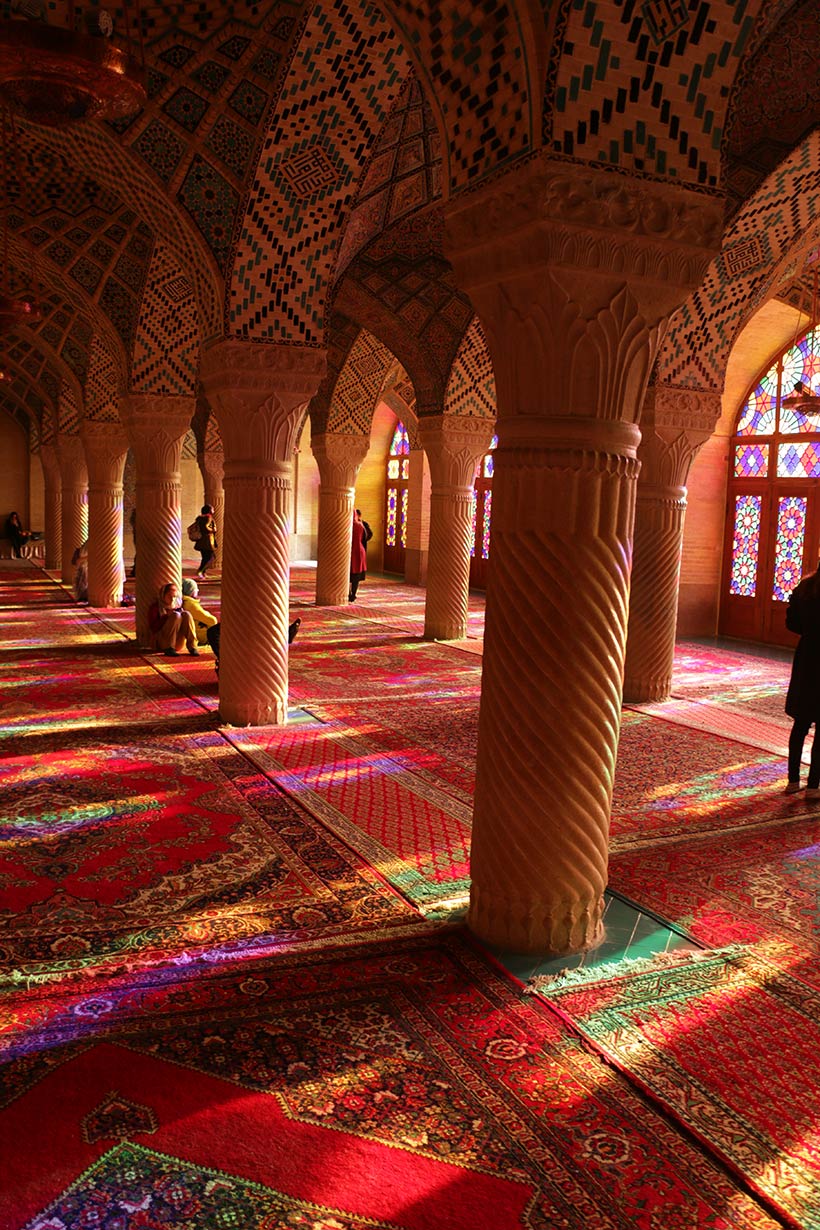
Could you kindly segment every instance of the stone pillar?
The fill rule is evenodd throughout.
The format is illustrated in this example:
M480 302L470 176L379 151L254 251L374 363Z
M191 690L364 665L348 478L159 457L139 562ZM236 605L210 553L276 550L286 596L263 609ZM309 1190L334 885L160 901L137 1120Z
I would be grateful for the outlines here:
M57 438L57 450L59 461L62 491L61 508L61 579L68 584L73 583L76 567L71 561L75 550L85 542L88 536L88 476L85 454L80 436L60 433Z
M123 555L123 475L128 444L122 424L86 420L80 428L89 472L89 545L88 554L89 606L101 608L119 606L122 600L124 578Z
M352 537L351 528L355 502L355 484L359 468L369 449L369 438L361 435L327 433L314 436L310 443L318 465L320 477L316 593L316 604L330 606L346 604L350 585L350 568Z
M44 567L52 572L61 569L62 561L62 535L61 516L62 492L59 460L55 443L41 443L40 458L44 476L44 509L45 513L44 536Z
M666 700L671 693L681 556L686 502L686 481L693 458L712 432L721 412L721 394L653 385L648 391L641 420L642 440L638 453L641 469L638 483L627 643L623 694L626 701L645 702Z
M405 579L409 584L423 585L427 582L430 527L431 476L427 457L423 448L416 445L412 446L415 433L411 431L411 451L409 457L408 513L405 562Z
M162 585L171 582L181 585L181 496L180 463L182 446L195 406L194 398L160 394L132 393L121 399L120 414L136 464L136 512L137 546L136 603L135 619L137 643L146 647L150 644L150 631L147 617L148 609Z
M207 397L216 415L224 448L225 528L222 581L220 673L220 715L225 722L240 726L285 723L287 715L289 592L289 515L291 499L293 449L305 409L325 373L325 352L286 344L263 346L232 339L215 344L203 352L201 378Z
M419 435L428 458L431 476L430 527L424 638L430 640L464 639L467 633L467 619L475 469L479 460L487 451L492 440L493 424L485 419L462 416L420 416Z
M213 506L216 525L217 547L214 568L220 571L222 566L222 547L224 528L224 460L222 452L212 450L199 451L197 458L204 484L204 503Z
M514 173L450 203L446 216L446 249L459 284L469 293L485 328L496 378L499 440L494 467L492 548L489 569L471 868L472 886L468 924L481 938L506 950L561 955L593 946L601 936L612 783L618 742L641 404L667 316L697 284L719 243L722 215L718 202L682 188L653 184L603 170L554 162L545 154Z

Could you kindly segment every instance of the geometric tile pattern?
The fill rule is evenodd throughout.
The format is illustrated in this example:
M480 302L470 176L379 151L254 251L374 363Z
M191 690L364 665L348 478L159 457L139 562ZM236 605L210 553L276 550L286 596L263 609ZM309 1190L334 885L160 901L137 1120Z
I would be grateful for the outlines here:
M673 315L657 363L657 382L712 391L722 391L729 353L740 330L769 297L781 289L771 281L777 269L784 279L783 265L797 244L804 254L820 241L820 225L814 208L820 188L820 136L815 130L741 209L724 236L723 253L710 264L702 284ZM733 275L729 258L739 245L748 252L753 241L762 256L759 263Z
M512 5L499 4L497 0L431 0L421 7L412 0L392 0L389 7L408 46L416 50L430 76L430 90L438 102L449 146L445 173L453 191L476 183L487 174L528 152L532 145L532 121L527 59L524 47L524 35Z
M175 253L161 240L155 246L141 307L133 354L131 383L134 390L191 397L196 392L200 337L193 288L180 271Z
M119 423L118 396L120 383L115 362L98 337L94 337L92 342L89 367L84 389L85 407L85 417L91 421Z
M68 381L64 380L61 385L58 407L58 429L60 433L73 434L77 433L80 421L80 408L74 393L74 389Z
M719 187L721 147L727 98L753 26L745 4L729 4L721 0L689 0L684 6L675 0L655 0L639 5L612 0L579 0L568 7L559 65L553 65L544 116L544 142L557 153L711 188Z
M215 170L213 166L200 155L196 153L178 192L178 198L202 233L223 275L227 275L231 241L236 212L239 204L239 195L229 182Z
M424 98L416 78L411 74L376 140L357 194L357 198L338 255L336 273L337 278L353 257L387 226L441 196L441 141L431 108Z
M338 377L333 393L326 431L340 433L370 435L373 417L386 376L395 361L389 350L366 330L362 330L351 349L346 363Z
M374 131L381 129L410 65L391 28L376 6L360 7L347 0L337 0L332 8L315 7L311 12L280 94L273 124L264 141L234 257L227 308L229 332L251 338L286 340L316 344L322 342L327 288L337 248ZM317 188L308 198L296 196L283 168L289 160L309 149L321 151L323 165L330 163L337 171L335 180Z
M453 364L445 396L444 413L496 419L496 394L493 368L483 329L476 315L465 335Z
M320 434L326 431L331 402L338 378L347 360L348 355L360 332L360 326L335 310L331 316L330 324L326 332L327 362L326 373L309 405L309 413L312 434Z

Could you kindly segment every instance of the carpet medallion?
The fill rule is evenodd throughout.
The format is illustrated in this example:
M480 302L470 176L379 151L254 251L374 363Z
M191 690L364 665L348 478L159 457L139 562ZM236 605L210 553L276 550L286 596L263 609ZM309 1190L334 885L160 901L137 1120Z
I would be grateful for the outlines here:
M817 1118L817 1089L820 1084L820 997L808 987L753 956L733 950L729 953L714 952L644 972L624 973L604 981L579 985L536 981L542 994L561 1009L597 1047L722 1157L796 1227L820 1227L820 1125Z
M0 1189L12 1194L0 1207L0 1230L36 1225L39 1230L146 1230L161 1226L262 1228L308 1226L315 1230L352 1230L367 1226L406 1230L630 1230L771 1230L773 1220L718 1167L645 1104L618 1073L600 1065L551 1010L527 997L455 933L423 942L373 946L365 956L286 955L250 979L237 976L169 985L165 998L153 997L151 1022L123 1012L109 1038L58 1050L49 1046L0 1067ZM119 1215L120 1221L79 1221L81 1199L95 1217ZM49 1123L49 1148L40 1148L43 1122Z

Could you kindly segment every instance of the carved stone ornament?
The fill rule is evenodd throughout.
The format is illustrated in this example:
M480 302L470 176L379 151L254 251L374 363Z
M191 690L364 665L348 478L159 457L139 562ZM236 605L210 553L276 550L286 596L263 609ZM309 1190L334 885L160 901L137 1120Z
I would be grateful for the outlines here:
M128 451L128 438L123 426L118 423L106 423L86 420L81 426L80 433L89 464L95 461L105 463L122 457Z
M433 486L438 489L444 486L457 487L471 487L476 463L488 450L492 439L493 421L463 416L438 415L425 417L419 420L419 437L428 458Z
M338 487L354 486L357 472L368 452L370 441L368 436L351 433L325 433L311 437L311 449L317 462L323 486Z
M657 384L649 386L645 396L641 418L641 426L650 425L712 434L720 418L722 407L721 392Z
M558 264L670 282L675 286L697 286L719 245L723 226L723 202L715 197L678 186L645 180L615 171L552 159L545 153L483 187L451 202L446 209L445 247L461 284L471 289L470 266L478 273L477 249L483 249L485 274L496 277L535 264ZM459 277L463 268L469 276Z

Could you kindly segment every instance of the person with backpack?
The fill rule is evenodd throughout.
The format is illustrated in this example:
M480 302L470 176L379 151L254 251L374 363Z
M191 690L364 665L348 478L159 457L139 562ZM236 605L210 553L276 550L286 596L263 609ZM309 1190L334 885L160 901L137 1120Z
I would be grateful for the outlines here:
M788 783L783 793L794 794L800 790L800 770L804 743L811 726L815 726L805 797L809 800L820 799L820 742L817 731L820 720L820 564L817 571L802 580L790 597L786 613L786 628L800 636L794 655L784 711L794 720L788 746Z
M201 562L195 578L199 580L205 579L208 568L215 558L217 545L216 532L216 522L214 518L214 508L209 504L202 505L201 514L189 526L187 532L201 558Z

